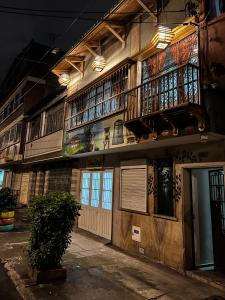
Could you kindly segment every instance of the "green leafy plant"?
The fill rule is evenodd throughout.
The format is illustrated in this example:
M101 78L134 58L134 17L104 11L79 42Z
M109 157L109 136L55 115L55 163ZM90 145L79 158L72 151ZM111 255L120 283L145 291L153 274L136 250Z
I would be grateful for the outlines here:
M61 259L71 241L71 233L76 217L79 216L80 204L75 201L69 193L57 192L52 192L45 195L34 197L29 206L29 213L31 221L30 230L31 234L28 247L28 256L32 267L38 270L46 270L59 268Z
M6 187L5 187L0 190L0 212L14 211L16 207L17 201L17 199L13 192L10 188Z

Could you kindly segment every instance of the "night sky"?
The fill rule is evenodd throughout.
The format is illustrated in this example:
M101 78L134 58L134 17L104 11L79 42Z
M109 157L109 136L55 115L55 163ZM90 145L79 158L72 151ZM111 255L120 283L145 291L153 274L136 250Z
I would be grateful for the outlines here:
M0 0L0 67L0 84L3 79L13 60L28 43L32 39L40 43L48 45L53 45L67 51L79 38L84 33L102 16L101 12L107 12L118 0L60 0L40 0L36 1L32 0ZM77 20L66 34L63 34L69 26L82 10L88 12L99 12L96 14L90 14L84 13L81 17L94 19L92 20ZM23 14L44 14L57 16L59 15L64 17L62 18L26 15ZM47 12L37 11L35 10L56 10L56 12ZM5 7L7 6L16 8L18 9L10 9ZM25 10L20 9L32 9L36 11Z

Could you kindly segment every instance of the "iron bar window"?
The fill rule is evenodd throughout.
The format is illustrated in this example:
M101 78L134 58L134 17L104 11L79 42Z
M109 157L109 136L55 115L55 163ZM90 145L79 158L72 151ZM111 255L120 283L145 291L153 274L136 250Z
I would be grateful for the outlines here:
M34 119L30 122L29 139L29 141L31 141L39 138L41 133L41 115L40 115Z
M70 105L70 116L67 120L67 130L87 123L105 116L125 109L126 105L126 96L124 93L128 87L128 70L130 66L126 65L112 74L108 77L87 90L72 101Z
M45 121L45 134L47 135L59 130L61 130L63 127L63 104L59 103L61 104L54 106L56 107L50 108L47 112L46 110Z

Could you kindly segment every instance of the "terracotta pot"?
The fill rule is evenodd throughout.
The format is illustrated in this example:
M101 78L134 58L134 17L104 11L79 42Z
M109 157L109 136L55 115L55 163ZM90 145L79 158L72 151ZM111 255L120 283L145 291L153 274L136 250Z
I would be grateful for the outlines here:
M9 218L13 218L15 214L15 212L14 211L11 211L7 212L0 212L0 219Z
M4 232L11 231L14 229L14 224L10 224L8 225L0 225L0 232Z
M9 225L14 223L14 218L2 218L4 219L0 219L0 226L3 225Z
M39 270L33 269L28 263L28 274L32 281L36 283L36 284L47 283L57 280L65 280L67 276L67 270L63 267L57 268L59 269L43 270Z

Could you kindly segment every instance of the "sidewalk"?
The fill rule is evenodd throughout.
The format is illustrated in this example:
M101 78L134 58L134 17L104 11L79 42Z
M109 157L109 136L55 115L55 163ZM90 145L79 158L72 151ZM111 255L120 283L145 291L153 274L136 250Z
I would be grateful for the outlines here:
M115 249L109 245L105 245L105 240L95 237L83 231L79 230L72 235L72 242L63 259L63 265L67 267L68 271L68 279L64 282L56 282L53 284L32 285L27 275L23 257L23 248L26 244L28 236L27 231L6 233L0 233L0 244L1 242L0 256L17 288L26 300L38 299L43 300L49 299L80 300L129 300L153 299L168 300L177 300L183 299L187 300L208 299L225 299L220 297L225 296L223 292L198 281L181 275L176 272L165 267L154 264L144 259L140 260Z

